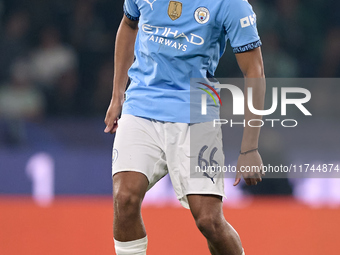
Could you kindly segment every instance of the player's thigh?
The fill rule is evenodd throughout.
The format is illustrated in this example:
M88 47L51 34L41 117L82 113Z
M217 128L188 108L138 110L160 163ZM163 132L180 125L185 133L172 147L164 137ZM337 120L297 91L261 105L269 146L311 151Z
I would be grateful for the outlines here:
M190 194L192 195L187 195L187 197L190 209L193 216L195 220L201 219L204 218L208 220L213 220L222 219L223 215L223 208L222 197L218 195L208 195Z
M137 172L127 171L117 173L113 177L113 194L114 200L119 200L123 203L128 203L137 204L141 203L144 197L148 187L149 183L147 178L144 174Z
M147 190L149 189L162 177L167 174L165 155L162 149L162 138L159 133L156 125L154 121L130 115L123 115L118 123L118 127L113 147L112 160L112 173L114 180L116 175L122 176L120 173L133 172L123 176L127 176L131 175L136 176L141 176L140 180L147 180L148 184ZM124 182L128 182L128 179L124 178ZM122 187L118 185L120 191ZM117 186L116 181L113 182Z
M182 124L175 124L168 129L175 134L173 136L177 137L176 143L168 145L166 155L168 160L169 172L173 186L179 200L184 207L189 208L187 196L191 194L210 195L215 195L225 197L224 190L223 171L217 171L215 167L224 165L224 158L222 142L222 135L220 127L214 127L212 123L208 122L186 126ZM210 170L205 168L210 166L215 166Z

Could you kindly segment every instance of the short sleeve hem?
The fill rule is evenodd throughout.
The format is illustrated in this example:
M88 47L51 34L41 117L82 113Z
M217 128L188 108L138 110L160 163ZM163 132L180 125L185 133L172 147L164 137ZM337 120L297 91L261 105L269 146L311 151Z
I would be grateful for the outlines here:
M132 20L133 21L138 21L139 19L139 17L134 17L128 13L127 8L126 10L125 4L123 7L124 13L128 19Z
M233 48L233 52L236 53L240 53L252 50L261 46L262 44L261 40L259 40L242 46L236 47Z

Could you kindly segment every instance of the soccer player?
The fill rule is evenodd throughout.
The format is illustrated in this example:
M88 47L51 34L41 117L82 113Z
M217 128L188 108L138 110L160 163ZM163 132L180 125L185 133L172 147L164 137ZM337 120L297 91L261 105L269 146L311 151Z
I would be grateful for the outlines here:
M224 195L223 179L204 173L201 178L190 178L190 160L201 161L203 156L215 164L224 165L224 158L222 148L221 128L212 128L211 121L195 120L190 115L190 78L212 78L229 38L239 66L245 77L245 88L253 87L253 104L256 109L263 109L265 88L262 56L260 48L261 44L256 27L256 16L247 0L183 0L179 1L159 0L124 0L124 14L116 38L113 89L113 94L105 119L105 133L117 132L115 137L112 160L114 212L114 239L116 254L121 255L146 255L147 238L141 214L141 206L145 193L162 177L169 173L177 197L183 206L190 209L198 228L206 238L211 254L222 255L243 255L244 251L238 234L224 218L222 207L222 199ZM260 128L245 126L238 166L260 166L262 161L257 149ZM242 176L248 185L255 185L262 180L259 172L243 173L238 171L234 185L239 183ZM207 109L209 116L215 116L219 111L219 106L209 103ZM245 107L245 121L261 118L253 114ZM190 132L201 132L199 139L190 138ZM124 97L128 76L131 83ZM120 113L122 117L118 120Z

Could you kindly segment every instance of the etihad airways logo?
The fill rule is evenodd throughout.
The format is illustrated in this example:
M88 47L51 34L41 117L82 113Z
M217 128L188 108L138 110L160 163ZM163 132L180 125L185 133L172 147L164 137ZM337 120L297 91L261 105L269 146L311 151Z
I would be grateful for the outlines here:
M165 27L155 26L147 24L143 24L142 27L143 32L150 34L149 41L151 41L171 47L175 48L179 50L186 51L188 46L188 45L184 43L188 43L194 45L203 45L205 41L204 40L201 36L192 33L188 34L186 34L177 30L172 30L171 28ZM174 41L181 38L183 38L182 40L176 41Z

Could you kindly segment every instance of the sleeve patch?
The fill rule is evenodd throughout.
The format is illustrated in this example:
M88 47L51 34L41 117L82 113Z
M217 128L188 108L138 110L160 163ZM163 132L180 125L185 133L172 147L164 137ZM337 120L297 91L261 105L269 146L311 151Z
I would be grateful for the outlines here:
M258 41L250 43L249 44L237 47L234 47L233 50L234 53L240 53L252 50L261 46L262 44L261 40L258 40Z
M132 20L133 21L138 21L139 19L139 17L134 17L128 13L127 8L126 10L125 4L123 7L124 13L128 19Z

